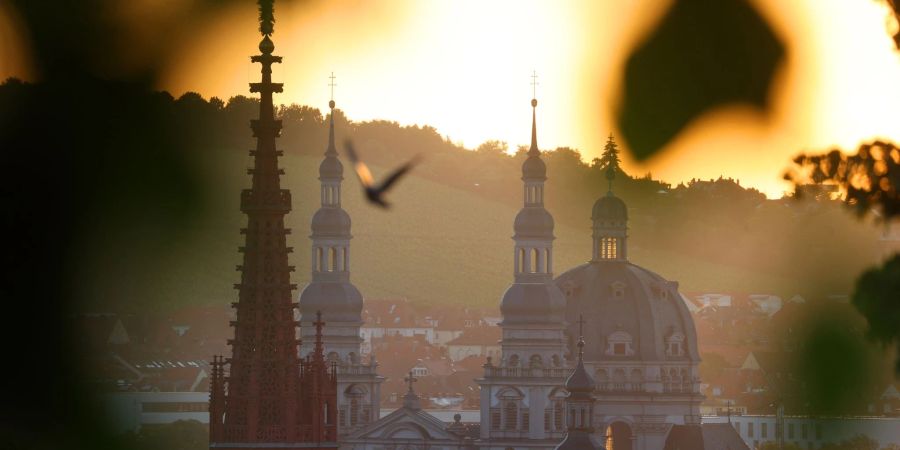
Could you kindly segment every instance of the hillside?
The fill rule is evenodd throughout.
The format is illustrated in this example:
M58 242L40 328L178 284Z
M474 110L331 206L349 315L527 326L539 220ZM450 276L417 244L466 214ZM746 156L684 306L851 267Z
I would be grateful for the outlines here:
M345 178L343 205L353 218L353 240L351 244L351 278L367 298L404 297L421 304L496 306L511 278L512 222L518 208L413 175L403 181L391 195L396 207L386 212L364 204L355 178ZM232 285L240 280L234 266L241 262L237 249L241 242L239 230L244 220L237 207L238 193L250 181L244 170L250 159L235 152L222 152L217 164L207 164L205 180L209 183L206 219L195 223L171 244L164 260L139 273L117 272L114 264L96 273L105 273L107 283L92 283L101 290L93 292L89 308L114 305L127 309L148 306L166 308L189 304L227 303L237 299ZM684 291L740 290L773 292L792 288L787 279L708 262L670 252L645 248L638 239L630 240L632 260L679 282ZM310 261L309 222L318 205L318 157L290 154L282 158L284 186L292 190L295 208L286 220L293 230L288 243L295 248L290 258L297 269L292 279L302 287L309 279ZM581 228L557 223L554 262L557 274L589 259L591 242L588 219ZM555 189L551 178L547 189Z

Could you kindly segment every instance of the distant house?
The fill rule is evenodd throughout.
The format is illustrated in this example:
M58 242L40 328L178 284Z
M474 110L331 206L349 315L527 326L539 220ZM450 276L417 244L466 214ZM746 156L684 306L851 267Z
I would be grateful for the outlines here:
M767 294L753 294L749 296L749 300L754 306L754 311L758 313L766 315L770 317L774 316L779 311L782 309L783 303L782 299L778 296Z
M501 348L499 342L501 335L501 330L499 327L487 326L466 328L464 332L458 337L447 344L448 354L451 360L455 362L460 361L473 356L480 357L482 356L496 358L500 359L500 352Z
M727 294L707 293L694 296L694 301L695 303L700 309L712 306L720 308L732 306L732 296Z
M423 336L429 344L435 344L435 331L434 320L430 318L419 318L417 313L407 299L385 300L371 300L367 299L363 313L364 324L360 330L361 337L364 341L364 347L371 348L373 340L391 336L401 336L406 337Z

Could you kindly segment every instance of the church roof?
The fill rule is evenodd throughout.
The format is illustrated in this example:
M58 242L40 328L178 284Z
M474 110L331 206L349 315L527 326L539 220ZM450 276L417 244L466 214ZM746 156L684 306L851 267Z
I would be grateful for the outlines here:
M566 389L571 395L584 394L589 394L593 392L595 387L595 383L592 377L588 374L584 364L582 350L584 346L584 342L579 340L579 354L576 368L566 381L565 385Z
M414 409L402 407L355 432L343 440L346 443L351 444L357 441L369 443L387 443L410 442L420 443L424 440L434 444L445 442L458 443L462 438L458 433L448 430L448 425L422 409Z
M674 425L668 434L664 450L749 450L749 448L731 424L727 423L708 423L700 425Z
M667 281L659 275L628 261L611 261L595 261L578 266L557 277L555 283L566 293L565 314L569 327L567 334L572 337L578 336L577 321L582 314L588 324L584 338L589 344L585 349L586 361L613 360L649 360L656 361L669 359L699 361L695 328L689 312L677 291L677 283ZM684 336L684 356L666 355L666 339L677 335ZM609 352L612 339L627 344L626 354L613 354Z

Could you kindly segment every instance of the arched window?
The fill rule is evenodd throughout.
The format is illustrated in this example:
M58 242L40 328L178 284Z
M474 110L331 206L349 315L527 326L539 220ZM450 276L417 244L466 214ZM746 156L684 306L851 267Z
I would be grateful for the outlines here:
M551 358L553 367L560 367L561 365L561 360L559 356L559 355L554 354Z
M531 251L531 273L539 273L541 270L540 260L539 253L538 249L534 248Z
M329 255L330 261L330 267L329 271L338 271L337 250L335 247L330 247Z
M315 267L316 271L322 272L324 268L324 253L322 247L316 247L315 252L316 256Z
M507 365L510 367L518 367L519 363L519 356L515 354L509 357Z
M518 273L527 272L527 265L526 250L523 248L518 248L517 268Z
M530 357L530 359L529 364L531 368L536 369L543 368L543 361L540 355L535 354Z

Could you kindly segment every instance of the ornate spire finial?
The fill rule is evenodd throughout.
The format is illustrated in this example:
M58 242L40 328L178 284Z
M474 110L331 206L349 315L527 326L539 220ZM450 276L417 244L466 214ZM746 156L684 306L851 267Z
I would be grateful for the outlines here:
M334 97L334 88L336 85L334 82L335 79L334 72L331 72L331 74L329 77L330 81L329 83L330 91L330 95L329 108L333 110L335 106Z
M331 111L330 113L329 130L328 145L326 151L326 155L332 155L336 156L337 154L334 137L334 110L335 106L334 95L334 87L337 85L334 83L335 77L333 72L331 72L329 85L330 89L330 96L329 107Z
M537 143L536 130L536 108L537 104L536 95L536 86L538 85L536 71L533 71L531 84L533 88L533 100L532 98L531 103L533 110L533 121L532 125L531 146L528 153L530 155L538 155L540 154Z

